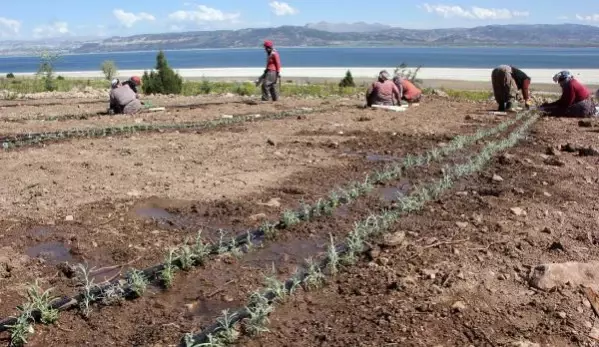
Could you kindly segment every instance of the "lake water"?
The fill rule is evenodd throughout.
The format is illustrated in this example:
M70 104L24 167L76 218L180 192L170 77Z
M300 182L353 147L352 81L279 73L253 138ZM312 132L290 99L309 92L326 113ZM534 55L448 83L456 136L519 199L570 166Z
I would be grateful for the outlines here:
M553 69L568 68L590 69L599 68L599 48L517 48L495 47L396 47L392 48L279 48L283 67L373 67L396 66L404 62L411 66L450 68L491 68L501 64L509 64L524 68L549 68ZM265 54L261 48L254 49L223 49L167 51L166 55L170 65L175 69L192 68L261 67L265 65ZM64 55L57 64L56 71L98 71L103 60L114 60L120 70L152 69L155 64L156 51L146 52L108 53L96 54ZM0 57L0 71L20 73L36 71L39 63L38 57Z

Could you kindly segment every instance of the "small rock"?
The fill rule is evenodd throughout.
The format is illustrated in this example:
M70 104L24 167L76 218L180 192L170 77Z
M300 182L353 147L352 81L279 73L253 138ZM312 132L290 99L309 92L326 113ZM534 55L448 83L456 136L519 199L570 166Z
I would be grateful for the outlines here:
M545 153L552 156L559 155L559 151L554 147L553 146L549 146L548 148L547 146Z
M562 167L566 165L566 163L558 158L554 157L550 157L546 159L545 158L544 162L546 165Z
M423 275L424 275L429 279L434 280L436 277L436 271L434 270L424 269L421 271Z
M449 96L445 91L438 89L433 89L432 94L444 98L449 98Z
M543 290L549 290L566 285L577 286L589 286L595 290L599 290L599 262L590 262L586 263L572 262L567 262L563 263L551 263L538 265L533 270L530 280L530 284L534 287Z
M65 217L65 221L72 221L74 220L74 216L70 215L69 215Z
M264 203L258 203L258 205L270 207L275 208L281 207L280 198L271 198L268 202Z
M272 140L271 139L267 139L267 144L271 146L276 146L276 143Z
M523 209L519 207L514 207L510 209L513 214L517 216L526 216L527 214L527 212Z
M258 214L251 215L249 218L249 220L254 222L261 221L267 219L267 218L266 214L262 213L258 213Z
M565 249L562 243L558 241L555 241L550 245L549 250L556 251L565 251Z
M400 231L392 234L386 234L383 239L383 245L392 247L401 245L404 242L406 234L404 231Z
M560 150L566 152L572 153L577 151L577 147L569 143L568 143L565 145L560 146Z
M599 150L596 149L592 147L589 147L585 148L580 148L579 151L579 156L599 156Z
M380 265L383 266L387 266L385 265L389 264L389 259L384 257L381 257L377 258L376 262Z
M456 226L461 229L464 229L468 227L469 223L467 222L456 222Z
M521 195L525 194L525 193L524 189L520 188L513 188L514 193L520 194Z
M592 127L593 125L591 121L589 120L580 120L578 123L579 127Z
M507 153L505 153L501 155L498 160L500 164L505 165L510 164L514 162L514 155Z
M500 176L496 174L494 174L492 178L492 180L496 182L501 182L505 180Z
M335 148L335 149L339 147L339 143L337 142L330 142L328 145L329 148Z
M591 329L593 326L593 324L589 321L585 321L584 324L586 328ZM584 310L581 309L583 308L579 308L583 311L582 312L578 312L582 314L583 312L584 314Z
M545 191L544 190L543 195L547 197L551 197L553 195L549 193L550 192Z
M455 195L460 196L467 196L468 194L468 192L466 191L460 191L455 193L457 194Z
M565 312L561 311L558 311L560 312L557 312L557 316L562 319L564 319L568 316L567 315Z
M551 229L548 227L546 227L541 230L542 233L551 234Z
M456 301L451 307L452 311L455 312L464 312L466 309L467 308L464 302L460 301Z
M516 341L511 344L512 347L541 347L541 345L537 343L530 342L530 341L523 340L521 341Z
M371 260L375 260L376 259L380 256L381 252L379 248L378 247L374 247L370 249L367 254L368 254L368 256Z

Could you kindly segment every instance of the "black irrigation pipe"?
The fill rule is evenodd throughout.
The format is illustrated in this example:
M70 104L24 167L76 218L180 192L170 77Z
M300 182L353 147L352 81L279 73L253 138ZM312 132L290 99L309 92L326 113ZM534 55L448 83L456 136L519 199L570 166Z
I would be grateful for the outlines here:
M192 336L193 343L201 343L208 342L209 336L213 336L231 327L235 324L242 321L247 318L250 318L250 313L247 308L254 308L255 305L250 302L246 307L238 309L230 315L231 319L228 327L224 327L221 322L216 322L199 333ZM304 281L310 274L308 270L304 269L285 281L284 285L286 293L291 293L294 288L299 284L304 283ZM493 154L513 146L519 141L519 137L538 119L533 116L526 121L516 130L510 134L508 138L519 132L515 139L514 143L503 148L496 149ZM350 248L348 242L343 242L335 245L336 252L339 257L349 252ZM314 263L317 268L321 272L325 270L330 262L329 256L326 256L319 261ZM267 300L270 305L277 299L277 295L273 291L269 290L262 294ZM483 153L484 149L479 154L470 157L470 162L474 159L484 160L483 166L490 158L485 160ZM358 254L365 254L370 248L367 242L364 242L364 246ZM463 176L457 173L448 173L452 180ZM179 347L188 347L183 338ZM396 212L398 219L401 213L406 213L406 211L402 212ZM418 195L415 192L411 195ZM446 187L444 190L450 189Z
M224 247L229 252L234 246L239 248L255 240L259 240L265 238L265 231L262 227L252 231L250 230L241 233L233 238L235 243L229 241L226 245L218 244L214 244L210 246L209 255L220 255ZM61 311L67 310L75 306L86 297L81 293L71 297L64 296L52 302L50 307ZM140 270L146 278L151 281L158 280L157 275L166 268L166 263L162 263ZM122 279L118 278L108 282L102 286L94 288L91 294L97 298L109 288L120 281ZM8 330L8 326L16 323L16 318L11 317L0 320L0 332ZM285 229L286 227L282 220L272 226L278 229ZM132 297L134 294L129 286L125 286L125 290L126 296ZM179 258L174 258L172 265L182 267ZM501 129L501 124L489 130L489 134L493 134L493 129ZM38 319L40 313L36 311L34 314L34 318ZM505 122L504 124L521 119L519 118ZM350 203L346 201L340 204L340 206ZM302 211L297 211L296 215L301 215ZM422 165L415 165L412 167L417 167ZM197 262L192 265L197 266ZM476 140L475 137L472 142Z
M58 99L66 102L58 102L56 101L44 103L34 103L41 99L21 99L17 100L13 99L10 101L19 101L19 103L2 104L0 101L0 109L5 108L28 107L28 106L35 107L60 106L71 106L83 104L92 104L107 103L106 99L83 100L76 102L77 99ZM170 107L181 108L189 107L194 108L200 108L204 106L217 105L221 105L235 103L235 104L239 103L258 104L258 102L250 99L248 100L239 100L225 101L200 103L185 105L176 105ZM186 97L193 97L191 96L183 96Z
M142 132L148 132L172 130L204 130L251 121L282 119L287 117L313 113L324 112L336 109L332 106L330 107L314 108L304 107L287 111L260 114L258 118L256 113L248 113L227 118L219 118L203 121L162 124L143 124L127 125L103 128L79 129L62 130L42 133L22 133L0 137L0 142L4 150L15 148L29 146L46 142L64 140L72 138L94 138L98 137L124 135Z

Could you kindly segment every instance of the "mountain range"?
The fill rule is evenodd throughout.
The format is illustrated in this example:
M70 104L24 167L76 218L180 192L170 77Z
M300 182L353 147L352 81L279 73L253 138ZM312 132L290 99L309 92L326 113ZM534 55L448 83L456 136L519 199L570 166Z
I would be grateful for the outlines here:
M277 46L310 47L340 46L494 46L599 47L599 27L586 25L568 24L550 25L546 24L528 25L492 25L469 28L425 29L408 29L392 27L383 24L355 23L333 23L321 22L299 26L284 26L273 28L258 28L230 30L181 32L136 35L124 37L117 36L103 39L87 40L71 40L55 44L53 47L67 53L87 53L118 52L165 49L236 48L259 47L265 38L273 40ZM9 54L14 51L25 52L32 47L39 49L39 44L27 46L26 42L13 43L0 42L0 54Z

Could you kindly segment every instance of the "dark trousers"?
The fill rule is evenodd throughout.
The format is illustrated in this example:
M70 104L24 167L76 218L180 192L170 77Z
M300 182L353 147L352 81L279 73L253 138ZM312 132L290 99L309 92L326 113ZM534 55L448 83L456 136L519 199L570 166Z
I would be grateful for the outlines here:
M277 75L276 71L269 70L263 77L262 90L262 101L268 101L271 96L273 101L277 101L279 99L279 95L277 87L278 82Z

